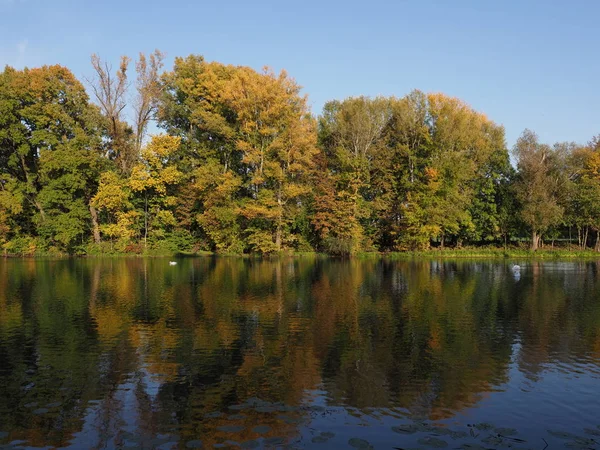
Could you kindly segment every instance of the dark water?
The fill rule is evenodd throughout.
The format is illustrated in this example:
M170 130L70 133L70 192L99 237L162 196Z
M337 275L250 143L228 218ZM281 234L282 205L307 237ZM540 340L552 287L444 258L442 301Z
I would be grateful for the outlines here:
M259 260L228 258L181 259L176 267L161 259L33 260L0 260L0 446L95 448L288 448L534 448L599 448L600 438L600 262L525 262L518 277L504 261L439 262L347 261L301 259Z

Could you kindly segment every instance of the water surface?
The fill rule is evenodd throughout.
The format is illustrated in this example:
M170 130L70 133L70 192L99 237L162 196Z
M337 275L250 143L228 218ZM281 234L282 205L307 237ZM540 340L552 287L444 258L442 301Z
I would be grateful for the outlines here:
M0 446L16 447L77 448L453 448L598 448L600 429L600 262L522 262L519 275L505 261L353 261L314 259L189 258L171 267L165 259L0 260Z

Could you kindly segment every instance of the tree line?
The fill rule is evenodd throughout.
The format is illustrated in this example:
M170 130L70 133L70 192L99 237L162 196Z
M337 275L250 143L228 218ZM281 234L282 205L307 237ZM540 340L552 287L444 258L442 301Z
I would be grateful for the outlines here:
M415 90L403 97L355 97L327 102L317 118L311 112L299 85L288 74L209 62L199 55L176 58L172 70L164 70L164 55L157 50L134 61L123 56L116 68L94 54L91 59L94 77L80 82L67 68L58 65L19 70L7 66L0 75L0 244L5 254L182 251L210 251L225 253L323 252L342 255L373 251L398 251L482 245L506 246L526 237L533 250L561 239L600 251L600 137L594 137L586 146L568 142L544 145L533 131L525 130L513 148L513 167L503 128L455 97ZM156 123L161 133L148 135L149 124Z

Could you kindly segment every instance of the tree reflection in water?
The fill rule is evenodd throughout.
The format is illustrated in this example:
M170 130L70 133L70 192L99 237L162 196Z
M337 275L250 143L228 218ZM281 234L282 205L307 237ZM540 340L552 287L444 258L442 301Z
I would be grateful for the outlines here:
M588 395L600 376L600 287L597 262L525 263L518 278L509 265L496 261L418 261L295 259L189 258L172 267L163 259L124 259L8 260L0 264L0 444L21 440L31 446L62 446L108 448L128 446L164 448L221 444L229 440L251 447L295 443L301 447L330 442L347 443L350 439L402 444L407 436L431 424L471 431L467 425L488 418L521 426L521 435L541 437L550 421L560 421L567 429L597 426L600 409ZM434 434L460 438L465 431L452 436L447 428L434 428ZM551 400L558 407L549 412L543 403Z

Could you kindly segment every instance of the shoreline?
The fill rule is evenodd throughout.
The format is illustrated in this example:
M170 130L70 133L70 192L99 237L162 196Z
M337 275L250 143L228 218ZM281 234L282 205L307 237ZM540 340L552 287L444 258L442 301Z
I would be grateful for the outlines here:
M508 259L512 258L533 259L600 259L600 253L590 249L585 250L575 249L542 249L535 251L515 248L511 249L493 248L463 248L461 249L446 249L442 250L436 249L417 251L378 252L362 252L350 255L333 255L317 252L285 252L269 254L233 254L204 251L194 252L165 252L129 253L124 252L83 254L49 253L27 254L3 254L2 259L37 259L56 258L60 259L79 258L174 258L178 259L202 257L216 257L254 259L294 258L316 258L361 260L380 259L387 260L434 259Z

